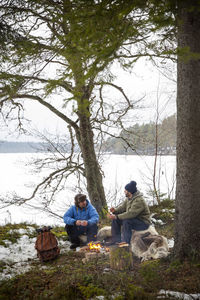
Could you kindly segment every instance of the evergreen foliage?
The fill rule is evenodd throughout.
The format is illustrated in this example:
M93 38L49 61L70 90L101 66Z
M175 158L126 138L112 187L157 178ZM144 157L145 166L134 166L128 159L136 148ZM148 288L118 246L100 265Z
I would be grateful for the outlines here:
M103 146L102 149L108 152L116 154L136 154L155 155L156 141L156 125L154 121L150 123L141 125L137 124L126 129L127 130L122 130L117 138L109 137ZM163 154L175 154L176 144L176 114L168 117L163 120L162 123L158 124L158 137L157 141L158 153Z
M67 0L42 1L34 0L2 0L0 6L0 60L0 106L4 122L18 121L18 128L23 129L23 106L24 100L38 102L67 124L72 147L72 155L67 159L61 158L65 166L49 175L45 180L46 188L53 185L49 183L56 180L56 187L74 171L86 179L87 190L92 203L101 215L106 208L106 201L103 188L101 172L94 149L95 140L94 129L101 131L97 138L109 129L111 124L120 127L122 118L130 109L134 108L134 101L130 101L125 95L122 89L112 84L113 76L109 70L114 61L119 61L123 68L129 68L138 58L146 56L151 58L159 56L163 58L170 57L174 52L173 35L168 33L173 31L173 13L168 10L161 22L160 17L160 4L157 11L153 13L154 1L132 1L128 0L114 1L103 0L99 1ZM113 86L123 95L124 101L119 109L115 108L116 103L105 103L102 94L102 88L107 85ZM79 146L81 157L74 154L74 148L75 140ZM33 197L43 187L41 183L33 192ZM166 26L166 22L170 22L167 34L161 29ZM100 87L99 98L95 94L96 87ZM46 191L49 195L55 195L55 191ZM160 22L153 22L156 15Z

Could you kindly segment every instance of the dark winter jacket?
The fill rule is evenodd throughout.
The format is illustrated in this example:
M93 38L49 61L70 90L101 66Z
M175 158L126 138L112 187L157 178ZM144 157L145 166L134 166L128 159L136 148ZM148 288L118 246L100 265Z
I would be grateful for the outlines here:
M99 216L96 210L92 204L87 200L86 199L87 203L86 207L82 208L78 207L74 205L69 208L66 213L65 213L63 218L65 223L69 225L74 225L77 220L84 220L88 221L88 224L93 224L98 223L99 219Z
M138 218L145 222L146 224L150 224L150 211L142 195L139 191L138 191L134 193L131 199L127 198L126 198L124 202L116 208L114 214L117 215L120 220L130 219L138 217L136 218Z

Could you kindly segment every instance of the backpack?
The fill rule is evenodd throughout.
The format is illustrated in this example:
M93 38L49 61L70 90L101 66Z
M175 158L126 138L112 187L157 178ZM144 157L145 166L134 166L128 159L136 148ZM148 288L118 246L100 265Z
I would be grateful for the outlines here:
M35 230L39 233L38 234L37 239L35 243L35 248L37 251L37 255L41 262L49 261L50 260L54 259L59 255L60 251L57 240L55 235L51 232L49 231L53 228L44 226L43 228Z

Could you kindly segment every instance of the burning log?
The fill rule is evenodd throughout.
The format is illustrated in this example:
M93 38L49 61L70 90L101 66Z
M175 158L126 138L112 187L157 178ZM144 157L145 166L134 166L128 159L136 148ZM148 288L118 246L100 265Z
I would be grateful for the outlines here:
M97 259L97 258L109 255L109 248L106 248L101 245L100 242L91 242L86 246L85 247L84 251L85 253L85 258L82 260L84 264L85 263L90 260L93 259Z
M110 247L110 265L112 269L119 270L131 270L133 267L133 255L130 248L129 244L124 243L120 243L120 244Z
M108 256L109 254L109 248L107 247L102 246L100 242L90 242L85 246L79 249L78 251L79 253L83 253L85 254L85 258L82 259L83 263L84 263L92 259L98 258L101 257Z
M102 248L101 244L99 243L101 242L92 242L88 243L89 250L93 252L100 252L100 251Z

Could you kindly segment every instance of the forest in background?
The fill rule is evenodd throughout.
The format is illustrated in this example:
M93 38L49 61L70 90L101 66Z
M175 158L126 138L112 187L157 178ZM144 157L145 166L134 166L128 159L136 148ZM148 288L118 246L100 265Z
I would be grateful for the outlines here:
M108 152L112 154L126 154L155 155L157 150L157 154L170 155L176 154L176 113L164 119L161 123L152 122L145 124L140 125L136 123L136 124L128 128L121 131L118 137L110 137L103 143L102 148L103 152Z
M156 151L156 146L158 154L168 155L172 155L176 154L176 113L164 119L161 123L152 122L145 124L139 125L138 123L128 128L121 131L118 137L110 137L103 143L102 148L102 152L108 152L112 154L122 154L131 155L135 154L146 155L155 155ZM27 142L12 142L0 141L0 153L23 153L46 152L55 152L55 149L59 148L60 151L66 152L70 151L70 146L62 143L54 148L53 146L47 143Z
M49 152L53 152L60 151L66 153L70 151L70 145L61 143L55 148L53 144L51 144L43 142L23 142L7 141L1 140L0 143L0 153L40 153L45 152L43 153Z

